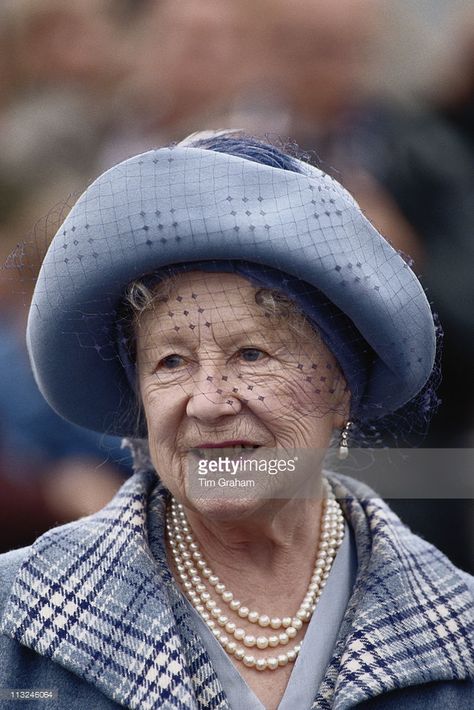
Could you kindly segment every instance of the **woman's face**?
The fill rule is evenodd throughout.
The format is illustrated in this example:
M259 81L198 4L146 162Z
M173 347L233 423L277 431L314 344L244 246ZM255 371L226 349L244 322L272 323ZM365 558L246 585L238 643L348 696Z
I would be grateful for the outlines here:
M260 452L270 450L279 457L290 451L326 450L335 427L342 427L347 418L349 394L334 357L307 323L298 324L297 332L289 325L297 323L297 318L271 315L255 299L257 289L241 276L224 273L187 272L174 278L164 298L140 316L137 328L137 355L140 391L147 423L151 459L164 484L178 500L193 507L189 476L196 471L196 461L205 458L242 455L242 445L260 447L253 451L245 450L244 456L258 456Z

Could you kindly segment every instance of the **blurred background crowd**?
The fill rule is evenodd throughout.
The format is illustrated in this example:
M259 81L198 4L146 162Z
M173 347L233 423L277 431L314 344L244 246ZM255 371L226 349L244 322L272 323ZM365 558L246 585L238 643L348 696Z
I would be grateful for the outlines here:
M474 447L474 8L468 0L244 0L0 0L0 262L5 264L0 279L0 550L27 544L48 527L100 509L130 472L130 461L118 440L81 430L57 418L38 394L29 368L24 341L25 319L35 273L43 251L74 199L96 175L117 162L143 150L176 141L196 130L234 128L271 140L294 141L318 165L335 176L352 191L371 220L394 245L410 255L445 329L441 405L423 445L433 447ZM440 546L460 566L473 571L474 545L473 502L392 502L410 526Z

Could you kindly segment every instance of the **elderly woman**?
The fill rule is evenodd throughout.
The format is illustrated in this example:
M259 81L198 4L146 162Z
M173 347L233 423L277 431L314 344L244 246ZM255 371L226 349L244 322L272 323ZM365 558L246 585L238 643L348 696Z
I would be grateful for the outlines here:
M344 458L354 435L417 399L433 372L436 328L422 288L405 262L366 220L347 191L321 171L253 139L227 134L195 137L176 147L154 150L127 160L103 174L82 196L53 240L38 278L28 325L28 344L37 383L51 406L65 418L94 430L123 435L134 451L136 473L101 512L44 534L31 547L2 556L0 664L4 702L20 690L57 694L57 708L292 708L473 708L474 669L472 580L427 543L413 535L369 489L347 477L322 471L322 459L333 441Z

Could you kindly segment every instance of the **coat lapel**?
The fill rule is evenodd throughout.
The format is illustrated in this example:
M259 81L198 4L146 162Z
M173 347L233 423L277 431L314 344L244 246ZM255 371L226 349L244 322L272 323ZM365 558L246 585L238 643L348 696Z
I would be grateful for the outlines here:
M345 710L363 701L399 688L437 681L474 679L474 605L472 597L459 571L435 548L409 531L392 511L367 487L343 476L333 478L336 484L336 494L355 533L359 565L357 580L340 632L334 655L312 709L330 708Z
M152 488L157 489L152 503L163 521L167 494L157 482L156 474L137 473L123 486L108 506L98 513L82 520L50 531L37 540L18 574L5 610L2 631L22 644L60 664L93 685L113 700L129 708L161 708L180 710L192 710L200 708L228 708L224 695L204 648L187 623L187 610L177 595L170 599L170 580L164 556L159 563L153 556L148 543L147 509Z

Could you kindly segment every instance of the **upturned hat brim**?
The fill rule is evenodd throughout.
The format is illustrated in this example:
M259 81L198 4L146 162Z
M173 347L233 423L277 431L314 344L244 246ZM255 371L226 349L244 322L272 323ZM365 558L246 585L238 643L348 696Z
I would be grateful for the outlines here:
M366 219L353 199L336 181L315 168L304 165L306 174L295 173L204 149L177 147L150 151L119 164L99 177L83 194L52 241L39 274L29 315L27 341L35 378L44 397L59 414L77 424L102 432L127 436L137 433L137 398L128 381L118 353L116 319L126 286L134 279L170 264L195 261L236 259L276 268L315 286L349 318L375 353L357 416L366 421L395 411L419 393L432 371L436 347L435 329L431 310L420 283L405 261Z

